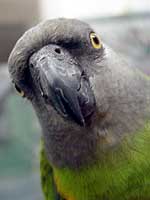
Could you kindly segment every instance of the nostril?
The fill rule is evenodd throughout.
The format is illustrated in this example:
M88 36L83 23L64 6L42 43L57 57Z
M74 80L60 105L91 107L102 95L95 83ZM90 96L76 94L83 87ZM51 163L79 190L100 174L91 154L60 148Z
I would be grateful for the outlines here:
M57 54L61 54L61 52L60 48L56 48L55 51Z

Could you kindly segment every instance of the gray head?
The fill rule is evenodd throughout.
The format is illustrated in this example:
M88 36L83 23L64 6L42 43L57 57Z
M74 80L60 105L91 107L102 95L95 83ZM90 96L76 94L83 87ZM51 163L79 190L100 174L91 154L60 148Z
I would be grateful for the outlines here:
M91 159L99 143L102 148L116 144L125 133L135 131L139 123L148 116L144 113L147 108L147 103L144 97L147 83L137 71L130 68L110 49L100 41L99 37L90 26L83 22L73 19L56 19L46 21L27 31L16 44L9 58L9 70L13 81L18 91L23 91L24 96L31 101L36 111L42 126L46 149L50 161L58 164L79 165L83 161Z
M90 117L94 112L95 108L95 99L89 79L92 73L92 66L95 66L96 62L95 63L96 58L103 58L103 48L98 37L90 27L86 24L77 20L56 19L56 20L47 21L26 32L23 36L17 43L9 58L10 73L11 73L13 81L18 89L24 92L25 96L33 101L33 99L39 99L42 95L47 105L51 104L59 114L66 118L71 119L83 126L89 123Z

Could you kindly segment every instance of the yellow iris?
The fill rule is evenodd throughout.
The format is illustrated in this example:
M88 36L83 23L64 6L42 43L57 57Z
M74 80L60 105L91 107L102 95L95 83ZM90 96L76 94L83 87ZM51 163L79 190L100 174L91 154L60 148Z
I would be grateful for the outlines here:
M96 34L97 33L92 32L90 35L90 38L92 46L96 49L100 49L102 46L102 45L99 38Z

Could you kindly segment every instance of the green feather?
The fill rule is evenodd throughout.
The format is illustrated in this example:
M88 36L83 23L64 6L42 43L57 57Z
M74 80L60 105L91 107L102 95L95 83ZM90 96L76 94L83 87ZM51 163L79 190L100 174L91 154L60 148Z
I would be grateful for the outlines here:
M58 195L57 196L56 188L54 182L53 175L53 171L51 165L49 163L44 150L43 139L41 142L40 162L41 179L41 184L45 199L46 200L55 200ZM57 199L60 200L62 199Z
M53 167L53 172L58 191L60 192L62 196L69 200L117 200L115 199L124 200L136 199L143 200L150 199L150 146L150 123L146 123L144 129L135 134L128 136L118 148L112 149L113 150L106 153L105 152L102 158L94 164L89 165L85 168L75 170L67 168L59 168ZM49 172L50 164L45 159L44 151L42 155L43 164L41 163L42 173L47 179L44 185L43 189L47 195L47 197L49 193L49 197L45 200L54 200L54 195L51 188L52 182L52 173L49 177Z

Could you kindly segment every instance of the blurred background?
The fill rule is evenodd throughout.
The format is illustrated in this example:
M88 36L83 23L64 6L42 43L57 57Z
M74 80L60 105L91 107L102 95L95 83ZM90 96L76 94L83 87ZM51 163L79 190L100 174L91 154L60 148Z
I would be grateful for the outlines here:
M7 69L7 59L15 43L22 34L28 29L42 20L59 17L77 18L85 21L92 25L100 35L103 41L114 49L134 67L137 67L145 73L150 74L150 0L94 0L90 1L86 0L30 0L23 1L17 0L0 0L0 200L43 200L40 186L39 169L39 152L40 130L38 122L30 104L26 100L19 97L15 92L11 85Z

